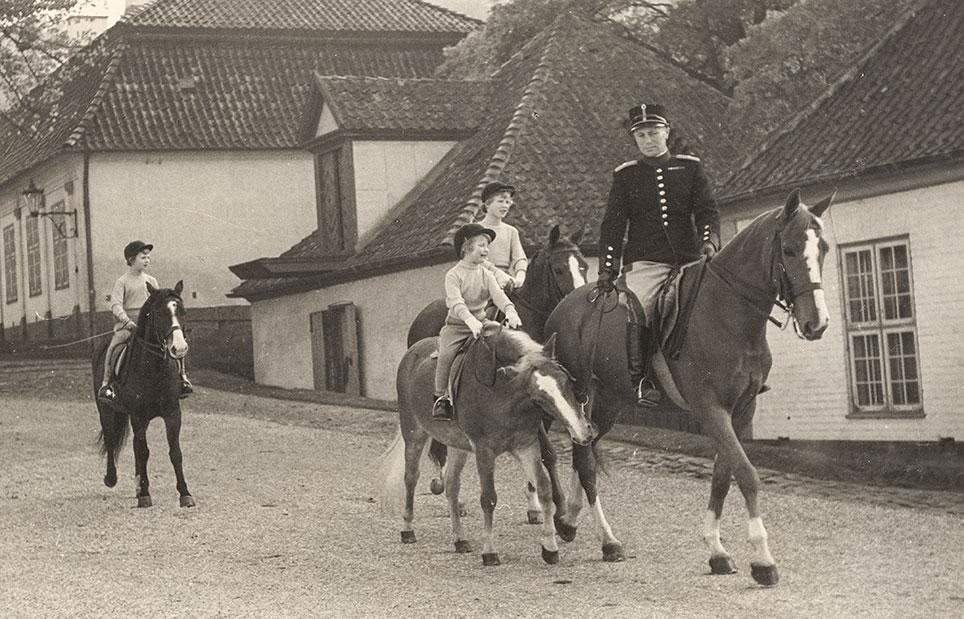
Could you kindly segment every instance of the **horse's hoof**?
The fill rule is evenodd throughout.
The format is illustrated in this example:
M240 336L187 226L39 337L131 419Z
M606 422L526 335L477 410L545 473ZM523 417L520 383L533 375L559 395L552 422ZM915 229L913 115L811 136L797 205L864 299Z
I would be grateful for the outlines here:
M575 539L577 532L577 526L571 526L562 522L560 518L556 517L554 519L557 535L565 542L570 542Z
M718 556L710 556L709 563L711 570L711 574L716 575L727 575L737 573L736 565L730 556L726 555L720 555Z
M482 553L482 561L484 566L497 566L501 565L498 553Z
M559 551L552 551L548 550L544 547L542 547L542 557L545 563L552 565L559 564Z
M195 507L196 503L195 499L190 495L180 496L180 507Z
M751 574L754 580L759 584L765 586L773 586L777 584L779 580L779 576L775 565L771 565L751 564Z
M543 514L541 511L533 510L527 510L527 522L532 525L539 524L543 524L544 520Z
M441 495L444 491L444 483L441 479L433 478L430 484L430 489L433 495Z
M606 562L620 562L625 560L625 558L621 544L617 543L608 543L603 545L602 549L603 553L603 560Z
M454 542L455 548L455 552L461 554L471 553L471 547L470 543L466 540L458 540Z
M117 482L117 478L116 473L112 474L109 473L104 476L104 482L105 486L111 488L115 487Z
M152 507L152 498L148 495L144 495L146 496L141 496L137 497L138 501L138 507L143 508Z
M409 544L416 543L416 536L413 530L402 530L400 536L401 534L401 542L405 544Z

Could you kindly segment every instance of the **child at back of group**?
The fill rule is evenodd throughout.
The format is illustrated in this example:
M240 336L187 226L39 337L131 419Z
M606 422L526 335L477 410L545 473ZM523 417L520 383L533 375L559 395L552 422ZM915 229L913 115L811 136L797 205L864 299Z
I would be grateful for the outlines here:
M484 266L492 271L501 287L506 288L520 288L524 282L528 264L527 257L523 248L518 230L513 226L503 221L514 203L515 188L511 185L496 181L486 185L482 192L482 209L485 214L481 224L495 232L496 237L489 247L489 259Z
M102 384L97 395L98 399L105 402L112 402L116 397L116 387L111 380L112 375L111 356L116 347L128 340L136 329L136 323L130 316L138 316L141 308L150 296L147 287L148 282L155 288L160 288L156 279L145 272L150 264L150 254L154 246L135 239L124 248L124 257L129 269L116 280L108 300L110 309L115 319L112 339L106 351ZM193 392L193 386L187 378L183 360L179 360L181 379L181 398Z
M481 333L485 316L485 309L490 299L505 314L508 327L519 328L522 323L513 305L497 282L494 274L482 266L489 256L489 244L497 237L494 231L476 223L470 223L460 228L454 236L454 250L460 261L445 274L446 304L449 310L444 325L439 334L439 351L434 384L436 399L433 409L433 419L447 421L453 419L453 408L448 389L449 374L457 352L464 342L470 337L478 337Z

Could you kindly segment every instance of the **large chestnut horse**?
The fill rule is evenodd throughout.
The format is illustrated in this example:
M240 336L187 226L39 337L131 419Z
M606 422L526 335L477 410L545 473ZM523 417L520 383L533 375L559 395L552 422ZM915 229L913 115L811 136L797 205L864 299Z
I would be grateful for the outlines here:
M713 574L734 572L734 563L720 541L720 522L724 500L734 476L744 496L749 516L749 539L754 552L750 563L754 580L770 586L778 581L777 567L769 550L758 498L760 480L738 439L750 430L757 397L770 371L771 357L766 338L767 322L776 299L784 299L798 334L806 340L818 340L828 325L828 312L821 283L822 266L828 246L822 237L821 214L830 206L832 195L810 209L801 203L798 189L790 194L784 206L763 214L735 236L707 265L678 356L668 359L658 352L654 361L655 372L664 391L678 405L691 411L717 448L709 504L702 535L710 550L710 564ZM566 511L558 516L557 528L564 539L573 539L584 490L602 542L604 560L622 560L622 547L605 518L597 492L595 445L612 427L620 411L634 407L635 399L627 368L625 334L627 311L621 292L603 293L590 284L568 295L555 309L546 324L546 332L557 334L557 356L576 378L576 392L590 397L590 417L600 432L591 447L573 446L574 477Z

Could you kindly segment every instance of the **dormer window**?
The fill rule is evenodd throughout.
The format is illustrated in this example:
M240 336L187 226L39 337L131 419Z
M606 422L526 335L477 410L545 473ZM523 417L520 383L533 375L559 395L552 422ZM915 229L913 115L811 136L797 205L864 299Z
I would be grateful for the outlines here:
M323 254L335 256L349 254L354 251L356 238L356 226L351 146L348 140L315 153L315 172L318 230Z

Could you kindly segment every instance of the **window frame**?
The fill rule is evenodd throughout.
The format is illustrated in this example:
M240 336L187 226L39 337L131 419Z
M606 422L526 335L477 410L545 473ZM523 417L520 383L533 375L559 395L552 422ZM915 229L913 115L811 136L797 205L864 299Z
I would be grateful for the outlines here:
M17 227L14 222L3 227L2 233L3 247L3 259L4 263L3 270L5 289L4 296L7 305L19 302L19 268L17 256ZM10 238L6 238L9 230Z
M357 243L357 222L352 140L345 138L341 139L323 141L312 150L315 185L316 213L318 235L322 254L327 257L348 257L354 253ZM340 240L342 247L332 249L327 242L332 238L327 230L321 229L328 218L325 213L325 203L322 191L324 186L324 175L322 169L322 160L331 156L336 163L335 172L338 189L338 221L341 229Z
M31 298L43 295L42 268L41 264L42 256L41 250L40 227L39 217L28 217L25 224L26 230L26 242L25 253L27 273L28 295Z
M59 231L66 230L66 216L62 213L66 210L64 201L62 200L53 205L51 218L54 224L52 244L52 264L54 279L54 290L70 289L70 274L68 237Z
M909 234L875 239L841 245L837 247L840 281L841 306L843 310L844 342L847 356L848 392L848 418L878 419L889 418L923 418L925 415L915 291L914 284L912 251ZM909 301L911 311L909 317L886 318L884 290L884 273L881 268L880 253L884 248L904 247L906 251ZM892 377L893 360L889 350L887 339L889 334L910 332L913 340L918 402L910 404L895 404L893 396L894 381ZM847 256L853 253L870 250L873 289L870 296L875 304L875 316L873 320L853 321L851 317L851 300L849 292ZM857 373L854 338L875 335L879 346L877 359L880 364L880 382L883 398L882 403L861 405L858 398Z

